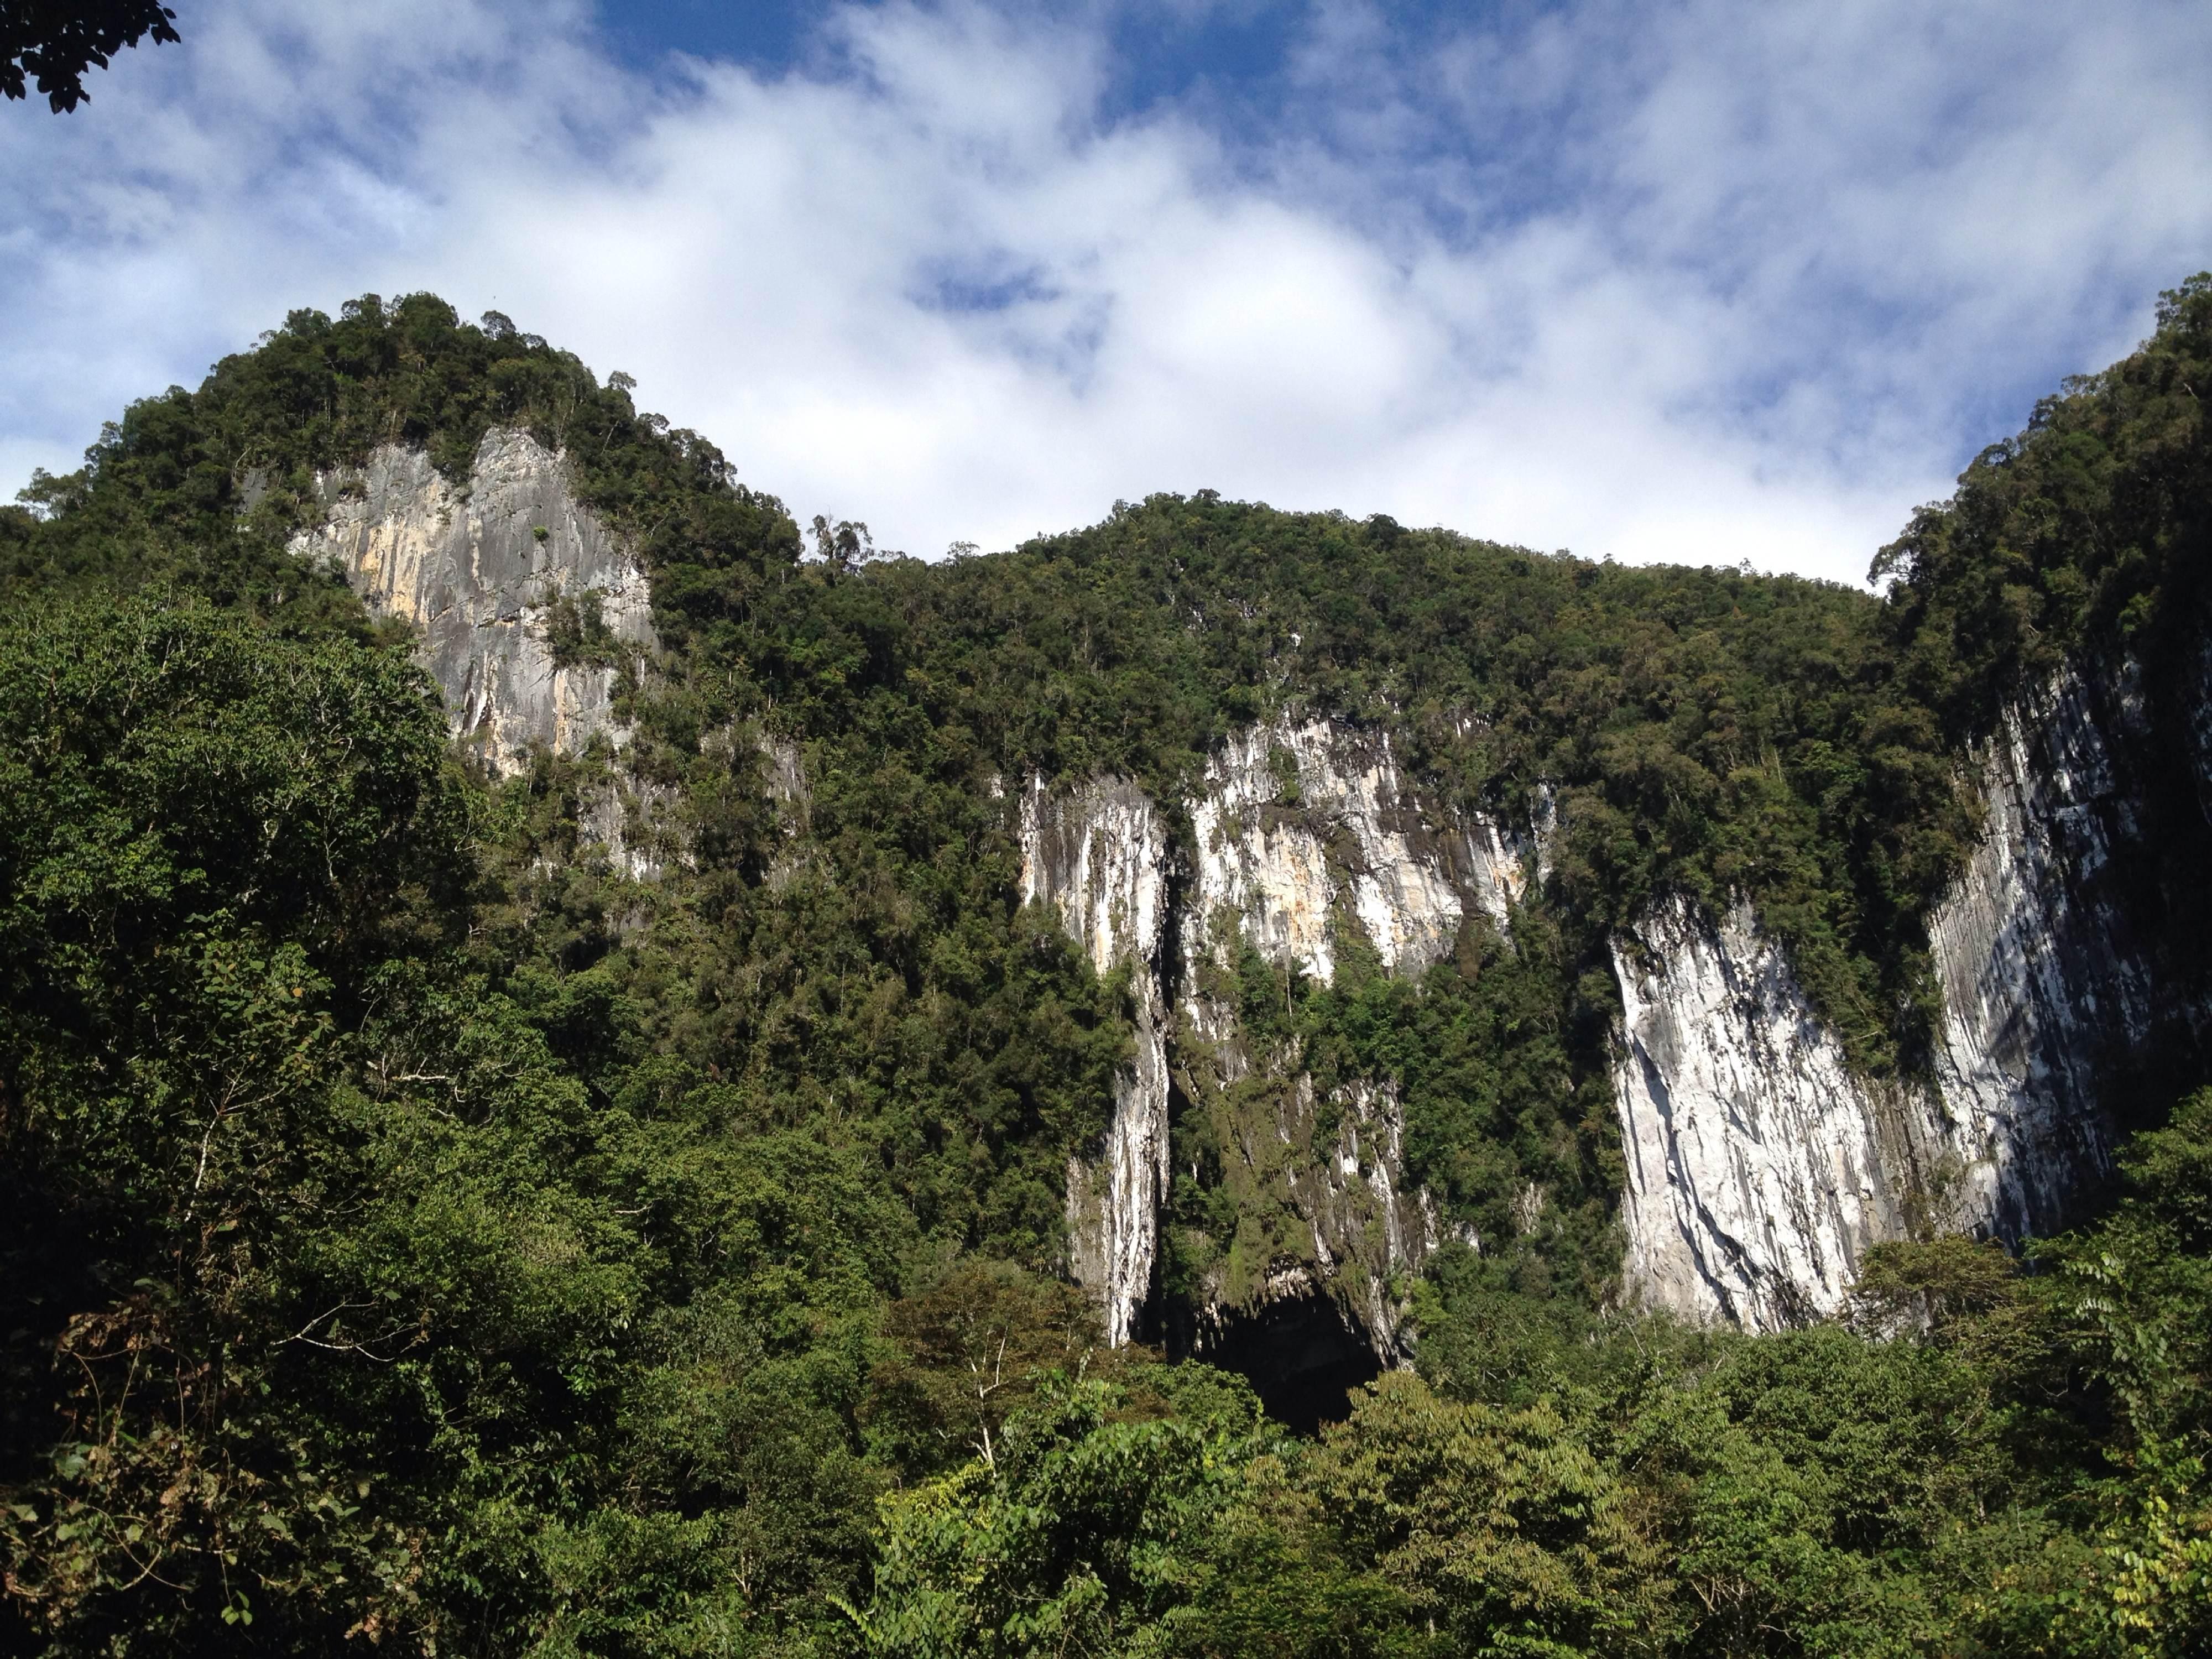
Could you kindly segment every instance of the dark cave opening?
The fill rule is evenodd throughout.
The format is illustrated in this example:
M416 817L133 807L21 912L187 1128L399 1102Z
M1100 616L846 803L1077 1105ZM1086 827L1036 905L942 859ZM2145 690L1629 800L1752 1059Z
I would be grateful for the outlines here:
M1252 1313L1227 1313L1212 1320L1196 1345L1196 1356L1212 1364L1242 1374L1251 1383L1270 1416L1300 1434L1313 1434L1322 1424L1340 1420L1350 1413L1350 1390L1373 1380L1382 1370L1361 1327L1331 1297L1318 1295L1274 1302Z

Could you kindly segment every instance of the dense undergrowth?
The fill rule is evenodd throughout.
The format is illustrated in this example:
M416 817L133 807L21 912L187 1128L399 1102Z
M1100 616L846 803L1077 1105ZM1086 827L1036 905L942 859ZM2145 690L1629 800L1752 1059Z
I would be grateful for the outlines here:
M2212 1533L2204 1487L2212 1105L2200 1097L2136 1146L2134 1196L2024 1276L1996 1252L1942 1241L1878 1254L1850 1322L1753 1340L1604 1312L1614 1255L1605 935L1662 890L1750 897L1862 1066L1913 1067L1935 1015L1921 925L1976 833L1960 765L2010 696L2070 658L2129 652L2154 706L2203 645L2212 283L2171 295L2142 352L2050 402L1882 556L1888 597L1737 571L1626 568L1369 521L1164 495L1008 554L944 562L803 556L797 527L713 451L501 319L471 328L428 296L301 314L202 386L136 404L72 474L0 520L0 1285L7 1643L22 1651L785 1652L2187 1653L2203 1646ZM1389 1078L1405 1094L1413 1170L1487 1248L1448 1252L1419 1286L1421 1376L1391 1376L1317 1441L1286 1438L1234 1377L1097 1346L1085 1304L1059 1280L1061 1171L1097 1135L1128 1034L1122 995L1018 896L1000 778L1118 771L1170 798L1231 728L1295 710L1386 725L1425 788L1525 824L1548 785L1559 822L1554 878L1500 940L1480 921L1419 983L1384 976L1350 944L1329 986L1247 964L1246 1024L1328 1079ZM551 757L494 787L448 752L434 692L337 581L283 551L327 471L407 441L457 479L499 423L563 447L580 490L647 559L664 658L628 694L629 777L663 787L690 859L653 883L623 879L578 834L611 757ZM1226 1188L1180 1124L1174 1231L1218 1231ZM2201 854L2202 814L2179 784L2168 811L2176 871ZM1532 1181L1553 1195L1546 1229L1516 1230L1506 1206ZM772 744L804 753L804 790L771 788Z

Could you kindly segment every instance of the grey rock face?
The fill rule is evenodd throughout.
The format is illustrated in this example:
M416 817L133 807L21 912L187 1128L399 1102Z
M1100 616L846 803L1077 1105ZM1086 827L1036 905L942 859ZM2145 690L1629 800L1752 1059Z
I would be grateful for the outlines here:
M650 649L654 643L646 574L572 494L562 458L521 432L494 428L482 440L466 491L450 489L423 453L391 445L378 449L361 471L328 475L321 481L328 516L321 526L295 537L290 549L297 556L334 560L375 612L402 617L422 630L421 659L442 689L453 734L472 744L495 774L519 771L533 746L576 753L603 732L618 744L624 735L611 716L615 669L556 663L548 635L547 609L556 601L596 605L608 634L621 643Z
M1657 907L1613 953L1625 1012L1614 1079L1628 1176L1622 1204L1628 1282L1644 1299L1696 1317L1722 1317L1753 1328L1772 1328L1838 1306L1867 1245L1905 1232L1905 1206L1929 1139L1942 1135L1918 1098L1881 1098L1850 1070L1839 1044L1812 1013L1778 949L1759 934L1747 906L1739 906L1715 929L1684 899Z
M1257 1285L1237 1285L1221 1274L1199 1310L1198 1348L1203 1353L1226 1334L1229 1319L1283 1303L1327 1294L1336 1297L1352 1316L1378 1364L1389 1366L1411 1363L1410 1310L1392 1286L1396 1275L1418 1272L1442 1242L1434 1206L1425 1189L1408 1186L1404 1175L1404 1112L1395 1088L1388 1082L1358 1081L1338 1090L1330 1103L1340 1127L1330 1142L1316 1133L1318 1103L1311 1077L1300 1073L1276 1119L1273 1146L1244 1149L1262 1176L1281 1182L1291 1206L1304 1222L1311 1251L1270 1261Z
M690 854L678 820L680 793L672 787L631 777L618 777L586 800L578 817L580 838L599 845L614 869L634 881L653 881L661 877L672 863L687 863Z
M1329 980L1340 936L1363 937L1390 970L1416 972L1450 950L1471 908L1504 922L1528 879L1528 856L1486 819L1437 823L1413 797L1382 735L1311 721L1260 727L1234 736L1212 759L1188 811L1195 848L1176 849L1157 805L1126 781L1091 779L1056 793L1032 780L1019 808L1025 897L1049 902L1102 973L1128 964L1136 994L1137 1058L1118 1088L1114 1126L1101 1152L1070 1168L1068 1214L1074 1275L1099 1296L1115 1341L1134 1334L1159 1255L1159 1217L1167 1193L1170 1080L1176 1071L1222 1090L1272 1062L1253 1050L1230 1000L1214 992L1247 942L1279 965ZM1245 1182L1283 1196L1303 1234L1210 1286L1199 1310L1200 1343L1231 1314L1327 1294L1350 1311L1381 1363L1406 1359L1405 1312L1390 1285L1395 1275L1418 1267L1439 1242L1432 1206L1402 1180L1402 1108L1387 1084L1355 1085L1327 1103L1338 1128L1325 1138L1312 1079L1298 1074L1275 1104L1271 1121L1231 1128Z
M1388 970L1417 972L1450 951L1470 902L1502 927L1527 881L1522 859L1487 817L1433 823L1400 774L1386 736L1311 722L1254 728L1231 738L1209 762L1202 793L1189 806L1196 842L1195 896L1186 911L1184 950L1192 960L1232 947L1241 934L1277 963L1328 981L1334 973L1332 939L1339 904L1346 905Z
M1021 800L1024 901L1050 904L1103 976L1126 962L1133 967L1137 1055L1116 1082L1115 1111L1102 1157L1072 1159L1066 1185L1072 1272L1102 1303L1109 1340L1117 1346L1130 1340L1151 1289L1158 1254L1158 1218L1166 1195L1169 1147L1168 1006L1163 951L1168 927L1167 837L1153 802L1127 781L1091 781L1063 798L1048 795L1039 780Z
M1838 1306L1869 1243L1937 1228L2011 1237L2057 1228L2111 1166L2116 1137L2104 1091L2118 1066L2164 1026L2212 1032L2212 1012L2173 994L2151 941L2114 894L2142 833L2142 692L2126 672L2063 676L2011 708L1973 766L1987 813L1984 836L1928 930L1945 1010L1927 1083L1877 1086L1855 1075L1745 908L1711 921L1670 900L1614 943L1624 1018L1613 1082L1630 1174L1622 1211L1631 1291L1690 1316L1768 1328ZM1218 1096L1280 1059L1255 1052L1223 986L1246 943L1279 966L1328 981L1343 938L1362 939L1390 972L1416 973L1449 951L1465 919L1479 913L1503 928L1528 882L1546 874L1549 797L1540 794L1533 841L1417 799L1381 733L1310 720L1249 728L1224 744L1188 802L1189 842L1174 846L1160 808L1127 782L1102 778L1020 791L1024 896L1051 905L1101 972L1131 968L1138 1039L1104 1144L1071 1164L1066 1191L1073 1272L1099 1297L1114 1340L1136 1335L1158 1274L1175 1079ZM537 747L568 753L628 736L612 715L616 669L556 662L547 621L556 602L594 604L611 638L647 652L654 647L645 573L572 493L562 459L520 432L494 430L481 443L466 490L453 489L420 453L391 446L322 483L327 518L292 543L299 556L335 560L372 608L421 629L421 659L443 690L452 728L497 774L514 774ZM1404 1313L1389 1286L1437 1248L1434 1210L1403 1182L1401 1108L1382 1083L1322 1100L1301 1076L1241 1136L1242 1180L1279 1196L1298 1225L1207 1288L1201 1318L1327 1295L1354 1317L1382 1363L1406 1357ZM667 794L632 779L588 807L584 827L625 874L647 880L684 855ZM2212 816L2212 644L2201 652L2163 764L2191 768L2201 810ZM806 781L796 751L767 745L769 787L795 823L805 817Z
M2010 711L1980 759L1987 812L1985 833L1960 883L1930 920L1930 940L1944 1000L1945 1022L1936 1060L1936 1082L1946 1109L1965 1131L1964 1169L1948 1197L1952 1220L2008 1238L2063 1225L2078 1189L2108 1173L2115 1146L2102 1093L2104 1065L2142 1044L2155 1023L2158 973L2146 940L2129 922L2104 880L2137 833L2135 805L2119 786L2110 743L2080 677L2069 674ZM2128 720L2139 702L2134 686L2124 678L2112 687L2118 715Z
M1937 1229L2013 1238L2066 1225L2082 1192L2110 1171L2116 1138L2105 1089L2164 1023L2203 1031L2208 1011L2162 981L2157 948L2118 893L2113 878L2142 836L2142 801L2124 757L2146 728L2135 677L2121 670L2093 683L2070 672L2012 708L1974 762L1987 811L1983 839L1928 927L1945 1011L1928 1082L1879 1085L1850 1074L1838 1044L1811 1014L1778 951L1741 908L1713 927L1678 900L1656 908L1614 951L1624 1006L1615 1090L1631 1175L1623 1207L1629 1285L1646 1299L1687 1314L1768 1328L1838 1306L1868 1244Z

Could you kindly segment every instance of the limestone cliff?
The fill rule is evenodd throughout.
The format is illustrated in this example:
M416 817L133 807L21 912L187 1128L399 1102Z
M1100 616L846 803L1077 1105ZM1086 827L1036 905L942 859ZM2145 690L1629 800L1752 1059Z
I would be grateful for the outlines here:
M1155 805L1133 786L1116 781L1091 781L1065 797L1048 796L1041 781L1032 784L1021 802L1024 898L1053 906L1103 976L1129 967L1135 1029L1135 1059L1117 1079L1115 1108L1104 1148L1097 1158L1073 1159L1067 1173L1066 1200L1072 1272L1101 1299L1109 1342L1130 1340L1152 1290L1158 1254L1158 1213L1165 1197L1169 1149L1169 1085L1166 1048L1170 976L1164 957L1169 915L1166 834Z
M2110 1168L2117 1133L2107 1090L2172 1028L2202 1046L2212 1012L2172 990L2154 926L2122 899L2120 875L2144 841L2148 767L2188 766L2199 815L2212 814L2212 647L2203 650L2159 748L2132 669L2065 674L2014 702L1971 767L1986 815L1984 838L1927 929L1943 1016L1922 1073L1881 1084L1855 1073L1743 904L1714 917L1669 898L1612 941L1622 1014L1613 1079L1628 1176L1621 1205L1628 1292L1691 1315L1766 1328L1837 1307L1869 1243L1939 1227L2012 1237L2060 1226ZM1135 1042L1104 1141L1070 1164L1066 1196L1071 1270L1098 1295L1114 1341L1143 1335L1158 1311L1175 1122L1188 1121L1225 1152L1223 1178L1239 1213L1234 1236L1212 1239L1191 1300L1199 1347L1289 1307L1335 1309L1349 1340L1386 1364L1407 1355L1402 1286L1440 1242L1434 1208L1404 1177L1402 1108L1387 1077L1325 1089L1242 1026L1233 988L1247 946L1279 969L1329 981L1354 947L1394 974L1416 974L1451 951L1470 916L1507 931L1514 906L1547 877L1547 793L1520 830L1422 798L1379 729L1287 718L1244 729L1219 745L1186 801L1158 803L1122 779L1029 780L1014 803L1025 898L1052 907L1102 974L1127 973ZM448 483L422 453L391 446L320 481L325 519L293 540L296 555L334 561L374 611L414 623L459 737L496 774L513 775L537 748L569 753L628 737L613 714L623 665L654 648L646 573L573 492L562 457L514 430L486 434L465 488ZM685 856L669 792L621 775L585 809L582 829L625 874L649 879ZM805 785L796 751L769 748L770 787L800 823ZM562 617L597 619L582 653L557 646ZM805 853L796 844L769 872L773 883Z
M1947 1229L2010 1238L2063 1226L2110 1168L2117 1135L2106 1089L2165 1028L2201 1043L2212 1011L2167 994L2158 941L2115 889L2114 871L2141 836L2146 720L2131 673L2119 669L2093 679L2069 673L2012 706L1971 769L1985 809L1983 838L1927 930L1944 1010L1929 1065L1905 1079L1870 1079L1852 1066L1743 902L1711 919L1680 897L1665 900L1613 942L1622 1015L1613 1082L1628 1176L1621 1207L1626 1294L1695 1316L1770 1328L1837 1309L1872 1243ZM1139 1331L1161 1255L1158 1218L1169 1187L1170 1115L1185 1115L1235 1154L1224 1175L1241 1217L1199 1285L1197 1346L1273 1307L1327 1297L1382 1364L1407 1354L1400 1276L1418 1270L1438 1243L1434 1208L1404 1181L1401 1111L1387 1078L1322 1097L1290 1054L1268 1052L1240 1027L1233 991L1237 952L1248 945L1282 969L1328 981L1347 940L1360 940L1390 972L1417 972L1449 950L1464 918L1478 909L1502 928L1542 864L1541 836L1514 836L1485 816L1444 813L1410 788L1381 732L1318 722L1279 722L1237 733L1210 759L1178 845L1160 808L1125 781L1092 780L1055 793L1033 780L1021 812L1026 893L1054 902L1101 970L1130 969L1139 1035L1108 1146L1071 1171L1069 1215L1076 1275L1099 1291L1117 1340ZM2210 752L2208 675L2185 726Z
M1360 939L1389 971L1416 972L1450 950L1471 908L1504 923L1529 876L1524 853L1486 818L1443 817L1415 797L1382 733L1312 720L1264 725L1235 735L1213 756L1186 811L1190 836L1178 845L1160 808L1126 781L1086 780L1055 791L1033 779L1019 811L1025 896L1052 903L1103 974L1125 967L1132 975L1138 1054L1121 1083L1107 1145L1070 1170L1068 1206L1073 1272L1100 1295L1115 1340L1138 1332L1160 1256L1159 1214L1167 1193L1170 1104L1203 1121L1212 1144L1230 1149L1224 1176L1243 1218L1196 1288L1199 1348L1226 1340L1232 1324L1289 1304L1333 1304L1346 1334L1386 1364L1407 1355L1399 1277L1418 1270L1438 1241L1433 1206L1402 1182L1402 1112L1388 1079L1350 1085L1324 1100L1290 1056L1267 1052L1242 1028L1229 987L1246 945L1282 969L1329 981L1341 939Z
M598 636L619 647L650 648L653 643L647 574L591 512L575 501L562 458L520 431L494 428L482 439L466 489L451 487L423 452L391 445L376 449L364 467L324 475L319 483L327 516L290 544L295 556L335 561L374 611L405 619L422 631L421 659L443 690L452 730L500 775L520 770L533 746L577 753L601 732L619 744L623 735L611 712L617 669L603 662L562 662L554 646L553 608L565 604L598 617Z
M2142 848L2147 770L2178 759L2156 754L2135 672L2124 667L2093 678L2070 672L2014 704L1974 761L1986 818L1982 841L1927 930L1944 1011L1928 1076L1880 1085L1853 1074L1799 994L1779 953L1739 908L1714 927L1677 900L1651 912L1615 950L1625 1011L1615 1086L1630 1175L1622 1209L1630 1285L1653 1303L1765 1328L1838 1307L1869 1243L1935 1228L2013 1238L2065 1225L2081 1193L2109 1171L2116 1139L2110 1094L2158 1039L2198 1045L2212 1014L2166 970L2156 926L2125 893L2121 867ZM2209 675L2193 690L2190 730L2201 725Z
M1908 1232L1910 1203L1929 1186L1931 1155L1947 1147L1944 1124L1923 1094L1862 1080L1799 993L1779 951L1760 937L1747 905L1711 927L1686 900L1665 902L1613 948L1625 1026L1615 1081L1627 1171L1621 1214L1627 1241L1626 1279L1642 1297L1695 1316L1719 1316L1753 1328L1771 1328L1838 1305L1867 1244Z

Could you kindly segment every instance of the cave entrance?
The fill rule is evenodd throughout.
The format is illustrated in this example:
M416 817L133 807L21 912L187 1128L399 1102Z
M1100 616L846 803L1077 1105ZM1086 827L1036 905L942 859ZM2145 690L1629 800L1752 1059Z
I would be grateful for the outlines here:
M1363 1328L1328 1296L1318 1295L1275 1302L1251 1313L1224 1313L1197 1344L1197 1358L1247 1377L1271 1417L1299 1434L1311 1435L1324 1423L1340 1420L1350 1413L1349 1391L1377 1377L1382 1369Z

